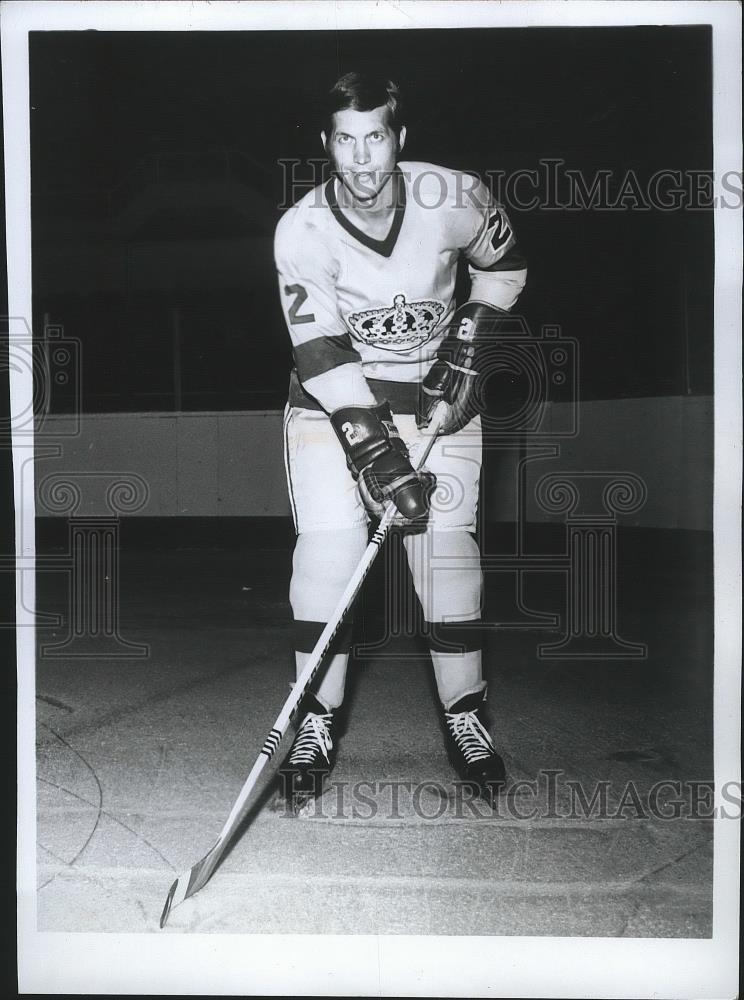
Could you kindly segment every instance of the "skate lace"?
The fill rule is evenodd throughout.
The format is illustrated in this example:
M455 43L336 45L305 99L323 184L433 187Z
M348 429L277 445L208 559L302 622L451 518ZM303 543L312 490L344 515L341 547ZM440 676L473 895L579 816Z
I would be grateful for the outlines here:
M468 764L488 757L495 753L495 748L487 731L483 726L474 710L457 713L446 713L446 720L453 737Z
M308 713L302 723L297 735L290 757L290 764L312 764L320 751L328 762L329 761L328 752L333 746L329 728L332 717L331 713L320 715L313 713Z

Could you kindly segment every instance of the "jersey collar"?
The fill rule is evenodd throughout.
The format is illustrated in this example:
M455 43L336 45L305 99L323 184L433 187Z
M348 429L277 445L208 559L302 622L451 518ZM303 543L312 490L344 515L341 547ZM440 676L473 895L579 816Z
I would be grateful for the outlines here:
M335 189L335 176L330 178L326 185L325 191L327 200L332 213L335 218L345 231L365 246L384 257L390 257L395 247L402 226L406 205L406 194L405 181L402 173L396 165L393 172L392 180L395 185L395 198L396 206L390 230L384 240L378 240L371 237L354 225L342 212L338 204Z

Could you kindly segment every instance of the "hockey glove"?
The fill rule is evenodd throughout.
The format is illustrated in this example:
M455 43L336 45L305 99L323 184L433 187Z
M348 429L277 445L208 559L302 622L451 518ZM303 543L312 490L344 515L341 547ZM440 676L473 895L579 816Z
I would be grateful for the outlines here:
M479 301L469 301L456 310L446 336L438 349L436 359L422 383L416 417L418 428L427 426L437 403L443 399L450 405L440 433L452 434L466 426L481 410L476 386L486 344L493 341L498 324L505 312Z
M389 404L381 403L374 407L349 406L333 411L330 419L335 432L345 451L348 466L358 485L361 497L369 513L376 518L381 517L387 500L391 500L404 518L413 520L425 517L429 509L429 500L436 484L434 475L426 470L415 471L409 460L407 450L393 422Z

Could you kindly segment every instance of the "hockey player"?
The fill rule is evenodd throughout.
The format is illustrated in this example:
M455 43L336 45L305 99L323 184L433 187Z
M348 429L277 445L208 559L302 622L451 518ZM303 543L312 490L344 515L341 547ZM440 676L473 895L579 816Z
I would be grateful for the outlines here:
M366 547L369 522L391 501L408 525L403 541L423 612L451 760L461 778L489 800L505 783L504 765L492 741L484 715L486 691L481 662L482 575L475 531L481 455L481 426L473 387L483 354L524 285L526 272L507 216L476 177L430 164L400 160L406 138L399 92L393 82L350 72L331 88L321 139L334 172L330 180L305 196L282 217L275 235L275 256L282 305L295 357L284 424L287 478L297 536L290 589L298 676ZM285 797L295 810L320 791L336 755L338 709L342 705L350 641L350 625L336 640L321 680L300 706L298 732L280 771ZM423 470L415 473L407 450L416 446L438 400L448 402L446 421ZM471 283L470 299L457 309L453 297L459 256L468 260ZM455 501L437 503L436 478Z

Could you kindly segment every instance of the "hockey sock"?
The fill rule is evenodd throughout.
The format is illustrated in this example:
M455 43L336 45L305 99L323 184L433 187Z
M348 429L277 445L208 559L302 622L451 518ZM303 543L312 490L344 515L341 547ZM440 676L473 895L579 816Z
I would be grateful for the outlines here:
M322 667L320 682L314 681L312 688L317 698L331 711L340 707L343 701L351 635L351 624L349 620L335 638L331 647L331 654L326 666ZM313 649L325 626L325 622L294 622L296 678L299 677Z
M345 680L348 661L348 654L338 654L332 658L327 668L325 668L322 680L314 692L315 696L325 707L329 711L333 711L339 708L343 702L345 686ZM309 655L299 652L295 652L297 677L307 661Z
M464 530L432 531L406 537L405 542L414 583L425 615L428 644L430 648L439 697L445 709L465 695L482 691L485 687L482 672L480 613L482 600L482 579L479 549L472 534Z
M479 693L485 690L486 684L482 676L480 650L462 654L444 653L432 649L431 653L438 694L443 707L447 710L466 695Z
M367 544L367 532L366 525L351 529L332 531L303 532L298 535L293 558L293 572L290 587L290 601L294 616L294 643L297 677L301 671L359 562ZM352 618L348 616L344 626L331 647L331 658L314 688L317 697L330 709L338 708L343 700L346 673L351 636Z
M482 672L482 630L480 618L469 622L455 623L439 622L427 623L426 629L439 697L445 710L464 696L482 691L485 687Z

